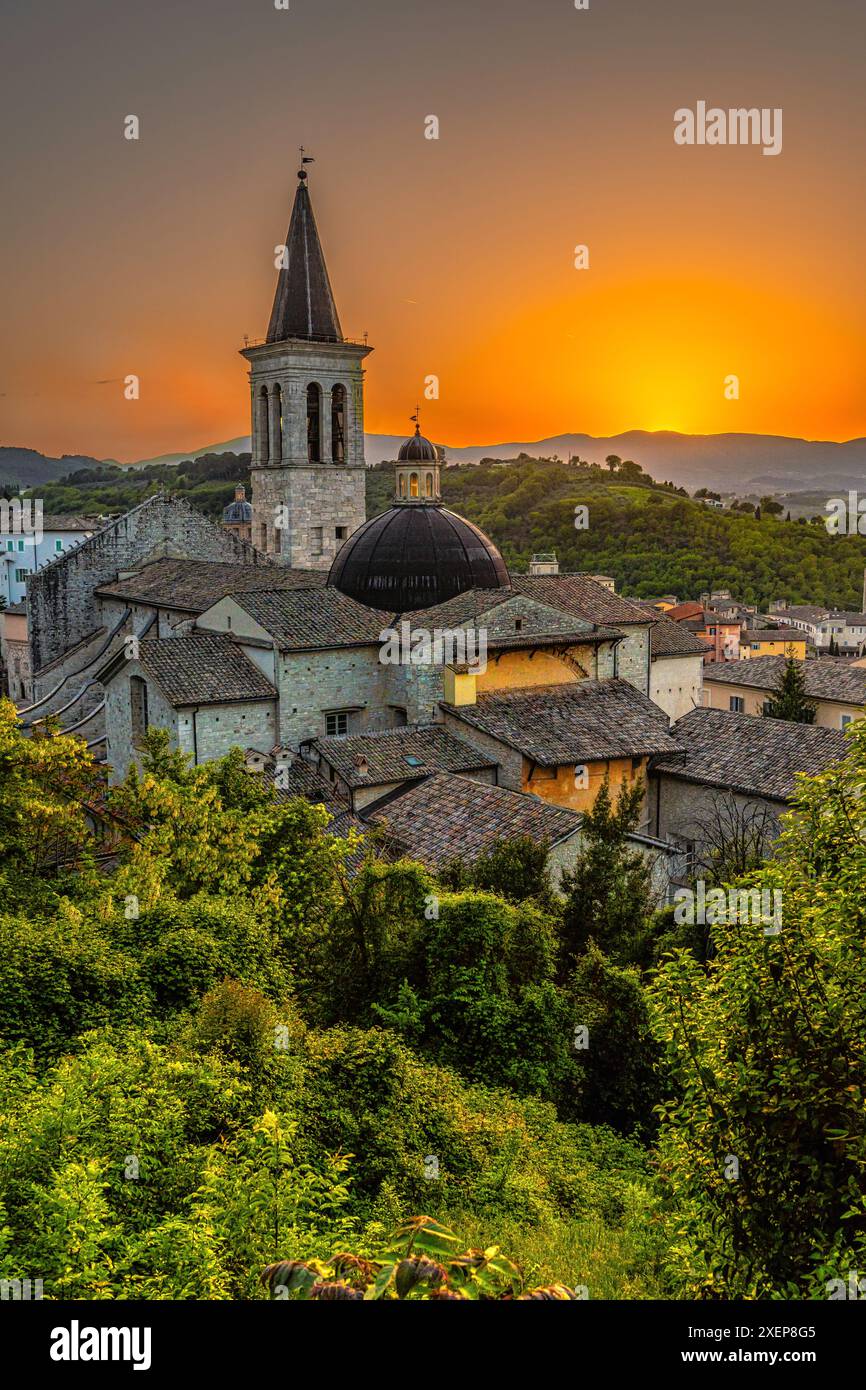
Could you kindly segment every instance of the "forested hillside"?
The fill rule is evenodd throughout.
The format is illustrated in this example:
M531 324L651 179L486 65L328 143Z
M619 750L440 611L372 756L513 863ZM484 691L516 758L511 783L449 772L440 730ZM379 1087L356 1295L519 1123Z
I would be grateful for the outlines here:
M694 598L710 588L727 588L742 601L765 605L773 598L860 610L866 554L866 537L829 536L823 522L787 521L782 517L710 508L663 487L646 482L624 483L615 475L549 461L527 460L504 466L491 465L442 470L443 495L445 504L477 524L496 541L509 565L524 569L533 552L555 549L562 569L612 575L620 592L646 598L672 592L681 598ZM381 474L373 474L373 510L381 509L389 484ZM588 529L575 529L575 506L588 507Z
M828 1281L864 1265L866 969L862 944L865 730L856 724L848 768L805 783L777 859L752 871L751 882L784 894L784 931L775 937L746 922L683 928L651 906L646 865L623 838L636 817L641 790L600 800L584 823L585 845L559 899L551 894L543 844L505 842L470 869L456 861L437 880L417 864L381 862L371 842L357 870L359 843L326 835L326 811L301 800L279 801L244 769L241 754L193 769L158 730L148 735L143 769L110 793L80 738L21 735L12 705L0 703L0 1280L40 1273L46 1298L245 1299L289 1297L826 1297ZM83 809L98 807L113 843L92 841Z
M533 552L555 549L562 569L610 574L621 592L644 598L669 592L690 599L711 588L728 588L742 601L764 606L773 598L859 610L866 559L866 537L830 536L821 520L785 520L783 515L709 508L669 485L656 483L632 463L613 473L594 465L572 466L555 460L525 458L505 465L490 463L442 470L443 502L476 523L496 541L510 567L525 569ZM108 467L80 471L62 482L42 485L36 490L47 513L85 514L122 512L160 488L174 492L217 520L234 494L235 482L250 483L250 455L209 455L174 467L161 464L134 473ZM390 506L393 496L393 466L385 463L367 473L367 512L370 517ZM586 529L575 528L575 507L588 508Z

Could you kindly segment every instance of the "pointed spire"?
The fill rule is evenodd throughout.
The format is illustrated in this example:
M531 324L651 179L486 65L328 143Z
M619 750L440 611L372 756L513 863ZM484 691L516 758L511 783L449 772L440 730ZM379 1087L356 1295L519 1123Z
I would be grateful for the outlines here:
M269 344L295 338L317 341L342 341L343 337L306 182L307 176L302 166L298 174L298 183L286 243L286 263L280 270L267 337Z

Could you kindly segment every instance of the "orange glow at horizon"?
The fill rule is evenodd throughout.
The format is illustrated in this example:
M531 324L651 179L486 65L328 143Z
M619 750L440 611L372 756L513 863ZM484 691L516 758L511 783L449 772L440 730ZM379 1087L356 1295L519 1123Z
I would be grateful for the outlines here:
M425 433L450 447L530 442L568 433L608 436L630 430L772 434L841 441L866 436L866 207L857 181L866 153L860 86L866 8L843 5L831 25L807 0L732 0L724 7L625 0L581 14L560 0L440 0L434 24L400 0L251 12L226 0L190 0L188 25L165 0L108 12L108 0L92 0L52 20L49 42L36 6L15 24L3 92L13 128L4 216L4 334L0 346L0 444L131 461L194 450L250 434L249 393L241 340L264 333L275 286L274 250L288 224L298 144L315 150L310 190L343 330L375 348L366 363L366 429L404 437L418 399ZM772 159L753 148L677 147L672 113L705 97L713 104L784 108L784 149ZM37 68L64 120L32 108L32 72ZM118 112L142 110L140 144L123 140ZM424 140L424 112L441 115L441 139ZM126 375L140 376L140 400L124 400ZM589 270L573 267L577 244L590 247ZM424 398L429 376L439 378L439 399ZM739 399L726 399L725 382L738 377Z

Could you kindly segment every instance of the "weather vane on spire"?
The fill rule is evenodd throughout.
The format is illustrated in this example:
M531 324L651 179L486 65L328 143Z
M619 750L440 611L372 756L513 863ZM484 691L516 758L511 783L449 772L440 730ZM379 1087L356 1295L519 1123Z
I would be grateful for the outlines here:
M303 166L310 163L315 162L315 157L305 154L305 146L300 146L299 149L301 167L298 172L298 178L301 180L306 180L307 176L306 172Z
M420 434L420 405L416 403L415 413L409 417L416 424L416 434Z

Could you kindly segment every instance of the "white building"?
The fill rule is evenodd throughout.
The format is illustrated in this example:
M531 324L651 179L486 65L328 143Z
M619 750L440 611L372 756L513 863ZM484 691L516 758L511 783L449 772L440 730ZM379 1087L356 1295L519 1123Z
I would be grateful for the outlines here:
M25 596L28 576L66 553L94 533L99 524L88 517L42 516L41 522L30 531L16 525L13 516L5 519L0 515L0 594L9 606L19 603Z

